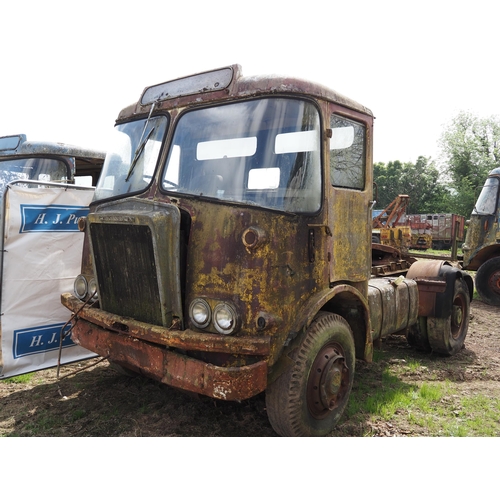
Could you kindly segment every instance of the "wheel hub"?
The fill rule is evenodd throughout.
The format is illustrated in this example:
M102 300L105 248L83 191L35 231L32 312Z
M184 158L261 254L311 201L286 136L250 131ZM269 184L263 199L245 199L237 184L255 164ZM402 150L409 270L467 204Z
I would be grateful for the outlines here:
M463 313L462 308L463 307L455 305L453 306L453 310L452 321L454 326L458 327L461 325L463 317Z
M457 338L460 334L461 327L464 317L465 302L463 297L459 294L455 299L452 307L451 322L451 334L453 338Z
M349 371L346 364L341 350L336 346L329 345L322 348L318 354L312 366L307 389L307 398L308 406L312 414L317 418L322 418L337 407L342 399L348 386Z
M489 287L494 293L499 294L500 294L500 270L497 270L491 274L488 281Z

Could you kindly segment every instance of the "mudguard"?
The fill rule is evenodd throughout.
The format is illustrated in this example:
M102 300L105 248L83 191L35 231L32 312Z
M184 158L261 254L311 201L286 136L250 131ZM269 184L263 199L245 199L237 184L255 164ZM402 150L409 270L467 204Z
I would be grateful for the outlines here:
M466 272L454 266L447 261L436 260L436 261L421 260L414 263L409 270L406 277L416 281L419 291L419 316L439 318L448 318L452 312L455 283L457 280L461 279L466 283L471 301L473 296L473 281L471 276Z

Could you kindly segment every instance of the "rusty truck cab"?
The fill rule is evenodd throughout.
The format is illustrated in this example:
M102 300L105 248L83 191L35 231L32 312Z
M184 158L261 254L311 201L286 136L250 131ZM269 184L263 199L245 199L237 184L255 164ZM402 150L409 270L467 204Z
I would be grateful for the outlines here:
M469 220L467 232L463 248L463 268L477 272L475 281L477 290L484 301L492 305L500 305L500 247L499 202L500 168L495 168L490 172L480 193Z
M341 316L352 330L357 357L370 360L372 353L367 296L371 263L372 137L373 115L368 109L327 88L300 79L276 77L243 77L237 65L145 88L139 101L120 112L116 125L114 146L109 149L88 218L80 225L87 235L81 274L75 282L75 296L63 295L62 302L76 312L86 300L72 337L86 347L123 366L173 386L222 399L239 400L258 394L287 367L286 353L295 338L303 334L321 310Z

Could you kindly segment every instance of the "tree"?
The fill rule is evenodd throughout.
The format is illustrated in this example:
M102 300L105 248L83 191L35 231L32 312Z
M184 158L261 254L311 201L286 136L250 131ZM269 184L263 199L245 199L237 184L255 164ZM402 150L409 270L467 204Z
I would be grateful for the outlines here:
M467 184L473 191L482 186L489 172L494 168L500 166L500 117L481 118L469 112L461 111L445 129L440 140L440 144L445 164L444 171L449 177L451 187L458 192L463 185L463 181L467 180Z
M440 174L433 162L427 157L419 156L415 164L409 163L405 164L400 181L401 189L410 195L409 213L430 213L447 211L443 204L446 194L446 187L439 182Z
M376 186L376 190L375 195L377 200L376 209L384 209L399 194L407 194L399 192L399 181L403 165L400 161L392 161L386 164L379 162L374 165L374 179Z
M440 172L430 158L420 156L415 164L410 162L404 163L397 161L392 161L387 164L381 163L374 164L374 179L377 186L377 209L382 209L389 205L399 194L408 194L410 198L407 213L426 213L449 212L448 204L450 194L445 185L440 182Z
M447 197L448 213L453 213L465 216L467 219L471 213L479 193L479 189L475 189L468 178L462 178L454 188L450 189Z

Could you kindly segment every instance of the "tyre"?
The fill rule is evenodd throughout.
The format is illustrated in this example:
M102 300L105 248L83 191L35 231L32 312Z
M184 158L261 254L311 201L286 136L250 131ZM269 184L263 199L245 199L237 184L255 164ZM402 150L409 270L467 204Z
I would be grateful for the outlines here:
M479 268L476 274L475 281L476 288L482 300L489 305L500 306L500 257L495 257L484 262Z
M270 384L266 392L266 404L269 419L275 431L282 436L325 436L331 432L340 418L348 401L352 386L355 367L355 347L352 332L347 322L340 316L330 313L319 313L290 354L293 364L277 380Z
M416 324L411 326L408 330L406 334L406 338L409 345L419 351L426 352L431 352L432 350L431 346L430 346L427 334L427 318L420 316Z
M465 282L461 279L457 279L455 283L451 315L447 318L427 318L427 333L428 341L433 351L442 355L451 356L457 353L463 347L468 328L470 308L470 299L469 290Z

